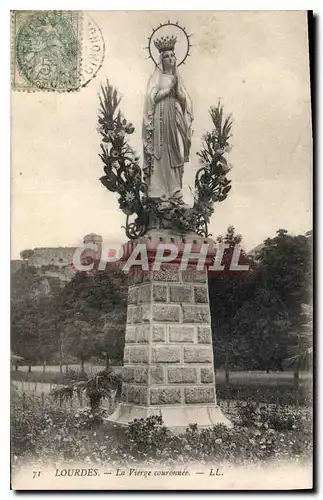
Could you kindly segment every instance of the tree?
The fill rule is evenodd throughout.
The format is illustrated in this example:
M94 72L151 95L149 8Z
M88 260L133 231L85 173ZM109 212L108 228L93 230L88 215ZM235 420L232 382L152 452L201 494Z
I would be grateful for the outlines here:
M70 320L65 322L65 336L64 340L67 351L74 354L81 362L81 371L84 372L84 364L86 360L90 358L93 352L93 346L95 341L96 329L96 324L85 321L80 318L80 313L76 313L74 317L70 318Z
M293 344L289 346L288 351L289 356L286 360L289 365L294 367L294 375L295 389L298 389L299 381L299 373L301 368L309 367L312 363L313 349L313 309L311 305L307 304L301 304L301 329L297 332L289 332L293 340Z
M27 250L23 250L20 254L21 258L25 261L26 261L31 257L33 256L34 252L34 251L30 249L25 249Z
M217 364L224 364L227 383L229 380L229 374L230 364L238 351L239 342L239 337L234 319L237 310L248 298L250 277L252 270L245 272L231 271L230 267L235 246L242 244L242 235L236 234L234 226L229 226L226 235L217 237L217 243L223 243L230 246L224 252L222 263L225 270L209 273L209 293L212 325L213 339L215 347L215 356ZM239 262L241 264L251 264L250 260L244 251L242 252Z
M124 346L126 319L126 307L120 308L116 308L103 319L101 329L96 336L95 343L93 347L93 354L105 359L106 367L108 369L111 358L122 360Z
M11 344L14 351L23 357L28 362L30 371L32 363L40 361L44 363L49 360L58 347L57 318L52 292L46 289L44 292L42 284L44 278L38 275L37 270L31 266L23 266L12 275L11 284Z
M262 287L271 290L276 293L277 298L288 312L292 327L296 329L300 328L301 316L301 303L309 304L311 295L311 279L312 269L311 240L307 237L302 235L294 236L289 235L286 230L281 229L277 231L277 236L273 238L267 238L262 249L255 255L255 260L258 265L258 271L255 278Z
M264 288L272 293L280 305L280 312L288 316L289 328L287 333L289 336L287 343L296 342L297 343L295 335L290 335L291 332L299 332L302 328L302 304L309 304L311 295L312 253L312 247L311 234L294 236L288 234L287 230L279 229L276 237L265 240L263 248L256 254L255 259L258 265L254 278L259 287ZM285 351L285 357L287 357L286 349Z
M273 293L269 290L259 288L254 291L254 295L250 301L244 303L235 313L233 323L233 327L236 339L238 339L237 354L240 359L240 363L253 369L266 369L267 373L274 368L283 370L283 362L287 353L288 335L290 325L287 314L281 309L281 305Z
M29 371L31 371L31 364L39 361L43 363L49 360L56 351L59 344L59 339L55 323L55 315L51 298L41 298L37 300L28 300L17 303L13 303L11 309L11 315L12 319L11 324L11 341L12 349L24 358L29 363Z
M112 356L121 357L123 352L126 315L127 277L118 267L111 267L107 271L91 275L77 274L65 288L58 297L57 306L60 316L60 327L62 332L65 349L67 353L76 354L81 361L81 365L84 366L84 361L92 356L105 357L107 367Z

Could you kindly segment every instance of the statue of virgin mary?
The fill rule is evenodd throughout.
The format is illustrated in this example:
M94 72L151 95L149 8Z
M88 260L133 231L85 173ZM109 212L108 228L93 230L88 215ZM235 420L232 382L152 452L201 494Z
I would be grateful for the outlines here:
M166 208L170 203L183 204L182 193L182 183L184 168L184 163L189 161L189 155L191 143L191 127L193 116L191 100L177 71L176 58L174 50L176 37L171 36L154 41L159 53L159 62L149 80L145 99L142 136L144 157L143 174L143 180L148 186L148 197L153 199Z

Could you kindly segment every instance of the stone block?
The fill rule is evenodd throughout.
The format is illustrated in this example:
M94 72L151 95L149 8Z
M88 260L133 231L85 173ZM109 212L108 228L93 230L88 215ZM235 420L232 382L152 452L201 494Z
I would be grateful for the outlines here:
M181 394L180 389L174 388L153 388L150 392L150 402L152 405L175 404L181 403Z
M133 306L128 306L127 313L127 324L133 324L140 323L142 320L142 307L138 305L131 305Z
M151 301L151 285L149 284L143 284L138 287L138 299L139 303L150 303Z
M152 318L154 321L167 322L179 322L180 316L180 306L178 305L162 304L153 304L152 307Z
M123 382L132 383L134 383L135 378L134 375L134 368L130 367L126 367L124 366L122 370L122 378Z
M167 302L167 286L163 285L153 285L153 300L156 302Z
M193 326L185 325L170 325L169 328L169 342L181 342L185 343L194 342L194 328Z
M138 267L135 266L131 268L129 272L128 279L129 286L141 284L143 281L143 271Z
M143 271L142 274L142 283L150 283L152 280L152 272L150 271Z
M152 362L155 363L176 363L180 362L180 347L178 346L155 346L157 347L152 347Z
M128 346L126 346L125 345L123 358L124 364L126 364L130 363L130 349L132 349Z
M168 383L171 384L175 384L180 383L178 384L191 383L196 383L197 381L197 368L193 367L169 367L167 368L168 378Z
M121 401L126 403L127 401L127 387L124 383L122 386L121 399Z
M208 303L208 289L206 283L205 285L195 286L194 287L194 297L195 303Z
M187 363L212 363L212 351L211 347L190 346L192 347L184 347L184 362Z
M206 387L195 387L193 388L185 388L184 390L185 402L186 404L209 403L215 403L215 390L213 386L212 388Z
M140 384L148 384L148 368L139 367L134 369L134 382Z
M210 383L214 384L214 372L212 368L210 367L202 367L200 370L200 377L201 383L212 384Z
M200 271L196 269L196 265L188 265L186 270L182 270L182 276L183 282L196 283L207 283L207 276L206 271Z
M146 323L150 323L151 321L152 315L151 304L144 304L140 307L142 308L141 318L142 322Z
M187 302L191 303L192 301L192 289L191 285L170 285L170 302L174 302L178 303Z
M129 350L129 360L130 364L134 363L144 363L142 364L148 363L148 347L140 346L127 346Z
M149 342L150 332L150 326L148 325L138 325L136 328L136 342L139 343L147 343Z
M128 386L127 389L127 399L128 403L131 403L141 405L147 405L148 401L148 394L147 388L138 386Z
M210 316L209 307L208 305L202 306L204 305L184 305L182 306L183 314L183 323L209 323L210 321Z
M164 367L159 365L160 366L156 366L150 367L150 383L153 384L164 384L165 382Z
M148 325L131 326L127 325L126 330L126 334L125 339L126 343L148 343L149 341L150 326Z
M154 271L152 276L154 281L176 282L180 281L179 280L179 265L177 264L162 264L160 270L156 271Z
M129 270L128 275L128 286L130 287L135 285L136 283L136 271L134 267L133 267Z
M136 286L129 286L128 291L128 304L131 305L136 305L138 301L138 287Z
M201 344L211 344L212 342L211 327L209 326L199 326L197 327L198 339L198 343Z
M161 343L165 342L166 336L166 326L162 325L153 325L152 328L152 342L155 343Z
M135 342L136 332L136 326L132 326L128 325L126 327L125 339L125 343L133 343Z

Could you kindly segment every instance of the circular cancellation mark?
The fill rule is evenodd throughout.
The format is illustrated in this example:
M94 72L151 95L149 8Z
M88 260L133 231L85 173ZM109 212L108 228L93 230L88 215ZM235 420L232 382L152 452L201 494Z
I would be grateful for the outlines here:
M83 25L82 48L82 56L80 76L80 84L79 88L85 87L95 77L102 66L105 55L105 44L102 33L99 27L92 17L85 12L83 15Z

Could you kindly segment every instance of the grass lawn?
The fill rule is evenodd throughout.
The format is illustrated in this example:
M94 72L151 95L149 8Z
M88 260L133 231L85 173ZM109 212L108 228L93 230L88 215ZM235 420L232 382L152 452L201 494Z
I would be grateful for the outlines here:
M232 400L243 401L251 399L257 402L290 405L301 404L299 405L311 406L312 400L312 377L310 373L306 372L300 372L299 387L295 392L293 372L271 372L268 374L264 371L243 371L231 372L229 384L225 383L225 374L223 370L217 370L216 377L216 389L218 401ZM38 371L12 371L11 376L13 381L18 381L35 382L41 384L68 384L70 379L64 373L62 374L58 371L51 371L48 366L46 372ZM41 385L37 388L37 392L47 392ZM120 374L123 367L118 366L113 369ZM100 370L96 369L94 372L90 371L89 375L95 373ZM102 365L100 368L105 369Z

